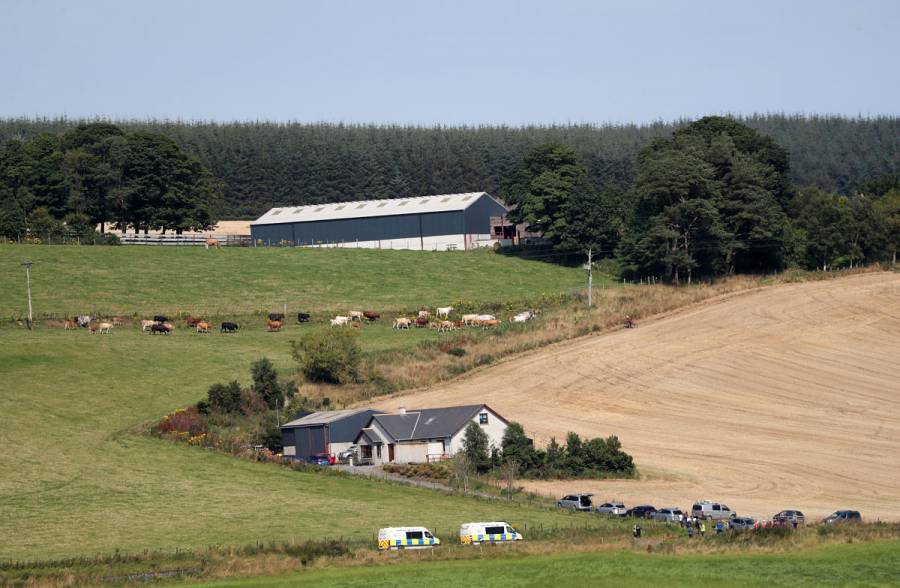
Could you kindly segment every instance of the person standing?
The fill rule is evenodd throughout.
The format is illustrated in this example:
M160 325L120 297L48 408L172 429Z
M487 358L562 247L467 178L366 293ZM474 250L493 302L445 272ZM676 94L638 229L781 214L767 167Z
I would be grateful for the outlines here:
M704 521L702 521L701 520L699 529L701 537L705 536L705 534L706 526Z

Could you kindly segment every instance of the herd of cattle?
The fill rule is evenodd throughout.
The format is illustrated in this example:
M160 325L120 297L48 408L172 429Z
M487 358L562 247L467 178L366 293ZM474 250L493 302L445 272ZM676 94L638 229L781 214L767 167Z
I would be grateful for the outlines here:
M415 318L398 317L393 320L392 329L424 328L429 327L440 332L449 331L468 326L479 327L483 329L498 327L502 323L494 314L463 314L455 319L451 319L454 307L437 307L433 314L427 310L420 310ZM88 329L90 333L109 334L114 327L125 325L130 321L124 317L113 317L109 319L101 320L89 315L80 315L71 320L67 319L64 323L65 330ZM362 311L354 310L344 315L339 315L330 320L331 327L344 326L359 327L365 322L375 322L381 318L380 313L369 310ZM169 335L175 330L175 326L165 315L155 315L152 320L146 319L140 321L142 333L154 334ZM186 327L200 333L209 333L213 324L198 317L189 316L184 319ZM268 332L280 332L285 324L285 315L281 313L269 313L265 324ZM515 315L509 320L514 323L523 323L534 319L536 314L534 310L528 310ZM241 328L236 322L226 321L220 324L220 333L235 333ZM311 321L311 314L306 312L298 312L297 323L307 323Z

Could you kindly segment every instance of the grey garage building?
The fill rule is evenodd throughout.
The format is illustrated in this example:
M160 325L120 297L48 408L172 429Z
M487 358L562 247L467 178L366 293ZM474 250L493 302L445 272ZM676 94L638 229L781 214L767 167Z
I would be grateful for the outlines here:
M273 208L250 225L253 243L266 245L331 246L370 248L428 250L460 250L492 245L498 232L495 227L504 223L508 210L503 204L484 191L407 198L334 203L293 207Z
M302 461L315 454L326 453L335 456L352 445L361 428L369 422L375 411L366 409L352 409L336 411L325 411L313 413L281 425L283 445L283 456Z

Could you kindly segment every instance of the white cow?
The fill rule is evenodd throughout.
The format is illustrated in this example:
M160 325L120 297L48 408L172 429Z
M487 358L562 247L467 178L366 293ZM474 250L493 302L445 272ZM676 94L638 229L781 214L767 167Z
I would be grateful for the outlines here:
M426 310L422 310L418 311L418 318L423 318L428 319L430 316L430 312Z
M393 322L392 328L397 329L410 329L411 320L404 317L399 318L395 318Z
M447 307L437 307L436 312L437 317L448 318L450 313L453 309L452 305Z
M476 314L464 314L461 318L463 324L468 325L472 322L477 319L478 315Z
M349 320L352 321L360 321L360 323L363 319L363 312L361 311L350 311L348 312Z
M530 310L529 311L525 311L518 314L513 317L512 322L519 323L526 322L534 318L534 312Z
M332 327L337 326L346 326L350 321L350 317L346 316L336 316L335 318L330 320L330 324Z

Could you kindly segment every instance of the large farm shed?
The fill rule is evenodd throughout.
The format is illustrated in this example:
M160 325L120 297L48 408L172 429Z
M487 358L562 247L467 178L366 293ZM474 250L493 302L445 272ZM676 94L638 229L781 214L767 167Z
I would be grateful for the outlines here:
M497 200L485 192L475 192L406 198L344 202L294 207L273 208L251 224L252 238L256 244L273 245L324 246L425 250L460 250L492 245L498 232L494 227L504 224L508 209Z
M283 456L300 460L321 453L336 455L350 447L361 429L369 422L375 411L371 410L359 409L355 410L325 411L310 414L282 425Z

